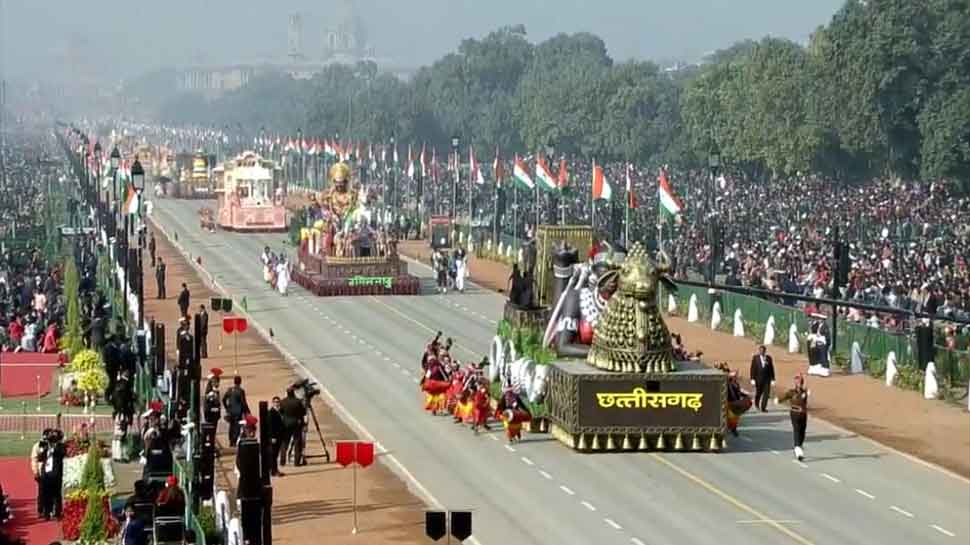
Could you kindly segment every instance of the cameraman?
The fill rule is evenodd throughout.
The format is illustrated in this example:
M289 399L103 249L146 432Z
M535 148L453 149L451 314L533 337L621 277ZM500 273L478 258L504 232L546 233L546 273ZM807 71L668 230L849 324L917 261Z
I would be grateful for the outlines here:
M292 441L294 453L294 466L306 465L303 457L304 441L302 432L304 427L307 410L304 402L296 397L294 385L287 388L286 396L280 403L280 410L283 426L279 465L286 466L287 454Z
M38 457L40 464L40 474L42 513L44 519L60 518L62 510L62 499L61 495L63 476L63 460L65 456L65 448L62 442L63 435L60 430L54 429L45 435L46 443L40 450Z

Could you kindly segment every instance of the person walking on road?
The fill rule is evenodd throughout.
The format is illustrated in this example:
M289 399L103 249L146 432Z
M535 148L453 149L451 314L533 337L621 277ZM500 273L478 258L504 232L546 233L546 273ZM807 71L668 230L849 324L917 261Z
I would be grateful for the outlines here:
M180 311L180 317L188 317L188 310L190 303L190 293L187 287L187 283L182 283L182 289L178 297L177 301Z
M156 241L153 233L151 233L148 245L152 267L156 267Z
M761 412L765 412L770 394L770 388L775 384L775 374L772 357L766 353L766 347L762 344L758 350L758 354L754 355L751 362L750 373L751 384L756 388L755 398L754 402Z
M223 406L226 412L226 416L229 426L229 437L230 445L235 446L238 440L241 429L240 423L244 417L250 413L249 407L246 398L245 390L241 386L242 382L242 378L238 375L233 378L233 386L228 389L223 396L222 401Z
M166 275L166 266L161 257L158 257L157 264L155 268L155 276L157 284L157 299L166 299L166 291L165 287Z
M787 391L782 397L775 400L776 403L789 402L790 407L789 411L792 425L794 453L797 460L802 461L804 457L803 445L806 433L807 423L807 402L810 392L805 388L804 379L800 373L794 377L794 384L793 388Z
M201 304L197 318L199 325L199 336L198 340L200 349L200 358L208 358L207 339L209 317L205 305Z

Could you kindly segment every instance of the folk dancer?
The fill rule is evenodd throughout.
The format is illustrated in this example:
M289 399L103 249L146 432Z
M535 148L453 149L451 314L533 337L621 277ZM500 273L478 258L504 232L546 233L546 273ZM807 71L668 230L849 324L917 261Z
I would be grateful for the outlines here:
M276 267L276 285L277 289L281 295L286 296L290 278L290 274L288 264L285 259L281 257Z
M479 428L483 428L489 430L488 420L491 413L491 396L489 391L487 382L481 381L478 385L472 397L472 429L477 435Z
M776 399L776 403L789 401L790 405L790 415L793 432L793 436L794 454L797 460L802 461L804 457L803 445L805 437L807 425L807 400L811 392L805 388L804 379L800 373L794 377L794 384L793 388L789 390L780 398Z
M450 385L446 394L446 411L454 416L454 423L461 423L462 419L458 412L458 406L462 399L465 392L465 386L466 372L462 370L457 362L448 362L448 369L450 376ZM464 396L465 401L467 402L467 396Z
M503 392L503 396L496 406L496 417L501 420L506 431L506 436L510 444L517 442L521 440L521 432L523 423L531 421L532 415L524 401L520 397L518 391L513 387L506 387Z
M741 415L751 408L753 403L749 395L742 390L738 381L738 375L737 371L730 371L728 376L727 393L727 426L729 430L734 436L738 436L738 427Z
M437 357L429 357L427 363L427 368L420 385L421 390L425 393L425 410L429 411L432 415L436 415L440 412L446 410L446 393L451 385L448 374L447 369L441 359Z
M272 254L270 250L269 246L265 246L263 252L260 257L260 260L263 266L263 279L265 283L269 284L271 281L271 268Z
M455 250L453 257L453 261L455 269L455 275L454 284L459 293L464 293L465 280L468 276L467 256L465 250L460 247Z

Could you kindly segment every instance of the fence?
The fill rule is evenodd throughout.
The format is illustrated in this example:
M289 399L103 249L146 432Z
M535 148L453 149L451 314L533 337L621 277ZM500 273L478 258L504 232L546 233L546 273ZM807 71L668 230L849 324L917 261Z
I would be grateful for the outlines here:
M769 317L774 317L774 344L787 347L790 327L793 323L798 331L800 351L804 352L804 340L809 328L809 319L802 309L757 297L721 291L714 295L710 294L707 289L692 286L680 285L675 297L678 315L688 316L690 297L696 296L699 321L710 326L713 298L717 296L721 307L721 321L718 330L733 331L736 311L740 309L746 336L762 342ZM880 373L890 352L895 352L898 367L918 367L914 337L903 333L894 333L839 319L833 357L848 358L854 343L858 342L865 359L865 368L874 374ZM949 350L937 345L935 360L938 376L949 380L951 384L966 384L970 378L970 350ZM667 312L669 292L662 291L661 306Z

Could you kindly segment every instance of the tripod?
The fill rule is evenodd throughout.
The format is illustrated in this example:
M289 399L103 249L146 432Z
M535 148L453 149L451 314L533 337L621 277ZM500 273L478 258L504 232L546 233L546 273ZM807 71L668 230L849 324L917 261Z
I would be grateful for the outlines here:
M306 460L311 457L305 454L305 450L309 428L309 426L304 422L299 440L303 448L299 450L303 453L302 460L295 460L295 454L296 446L295 441L291 442L290 449L286 456L293 458L294 465L306 465ZM325 459L326 463L330 463L331 459L330 454L328 450L314 409L308 399L305 403L307 411L311 418L323 451L323 456Z

